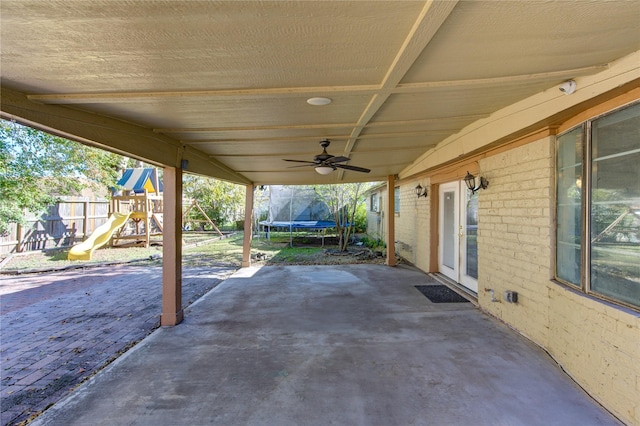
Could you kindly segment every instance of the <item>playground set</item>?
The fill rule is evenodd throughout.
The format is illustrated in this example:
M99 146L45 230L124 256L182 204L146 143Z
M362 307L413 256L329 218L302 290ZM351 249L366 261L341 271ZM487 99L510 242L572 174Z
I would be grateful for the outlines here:
M110 206L110 216L106 223L95 229L88 239L72 247L68 255L68 260L90 260L95 250L109 243L113 246L117 246L119 242L133 241L137 245L143 245L148 248L152 237L162 235L163 219L163 208L162 185L155 168L131 168L125 170L117 185L120 189L112 191Z
M146 168L142 169L127 169L117 184L122 190L112 193L111 200L111 213L129 213L129 217L124 226L117 229L113 236L111 244L115 246L122 242L133 241L137 245L143 244L146 248L150 246L151 237L162 236L163 224L163 208L162 185L155 168Z
M162 183L155 168L131 168L125 170L117 185L119 190L112 190L110 205L110 216L106 222L94 230L92 234L84 241L73 246L68 253L68 260L91 260L92 255L95 250L107 244L114 246L120 246L143 245L149 247L153 237L161 237L163 230L163 188ZM208 224L219 236L224 235L199 204L197 200L183 200L183 205L188 205L182 216L183 223L201 223Z
M183 230L188 231L187 224L193 223L197 223L201 225L203 229L206 224L210 225L213 230L221 236L223 236L223 234L218 228L211 218L209 217L196 199L191 200L183 199L183 206L188 204L189 205L182 215ZM203 217L205 219L198 219L197 216Z
M106 223L97 228L86 240L72 247L68 255L68 260L90 260L95 250L109 243L113 246L143 245L149 247L152 237L162 236L163 226L163 208L162 185L155 168L126 169L117 184L120 189L112 192L110 204L110 216ZM257 212L257 216L265 218L257 224L268 240L271 232L277 230L289 232L291 247L293 244L293 233L305 230L314 233L317 238L321 238L323 247L327 231L336 227L326 204L319 200L315 191L289 187L270 186L266 211ZM185 224L197 223L203 228L208 224L219 236L223 234L196 200L186 200L182 201L185 208L182 216L183 228Z

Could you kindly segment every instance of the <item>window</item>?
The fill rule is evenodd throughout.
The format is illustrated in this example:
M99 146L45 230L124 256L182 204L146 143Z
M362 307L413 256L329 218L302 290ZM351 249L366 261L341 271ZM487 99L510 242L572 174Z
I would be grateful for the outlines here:
M380 211L379 206L379 194L377 193L373 193L375 194L371 194L370 201L370 211L373 212L378 212Z
M595 294L640 308L640 166L640 104L636 104L590 121L557 137L556 158L556 278L589 293Z
M394 189L394 212L398 214L400 213L400 187L398 186L397 185Z

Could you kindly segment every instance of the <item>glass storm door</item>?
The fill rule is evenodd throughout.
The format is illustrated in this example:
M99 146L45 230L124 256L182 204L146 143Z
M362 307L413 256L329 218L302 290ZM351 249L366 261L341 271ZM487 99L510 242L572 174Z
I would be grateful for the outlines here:
M477 246L478 224L478 193L472 194L470 190L466 187L465 183L461 181L461 217L460 268L460 283L469 289L477 293L478 287L478 253Z
M454 281L458 282L459 260L459 182L454 182L440 185L439 196L440 196L439 211L439 242L438 259L440 272Z
M439 269L441 273L472 291L477 293L478 286L477 281L478 273L477 264L478 197L467 189L463 181L459 181L440 185L439 238Z

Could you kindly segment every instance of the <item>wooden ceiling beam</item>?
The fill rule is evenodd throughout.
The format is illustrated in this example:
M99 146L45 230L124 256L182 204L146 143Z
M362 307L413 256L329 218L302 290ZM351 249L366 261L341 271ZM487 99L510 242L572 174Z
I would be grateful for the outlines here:
M357 95L368 94L384 94L417 93L426 91L436 88L444 88L478 86L487 86L557 78L562 79L597 73L606 69L608 65L594 66L538 73L476 79L435 81L399 84L393 85L392 82L398 80L397 77L391 80L391 75L399 75L399 70L393 73L388 72L384 82L380 85L324 86L326 87L295 87L240 89L168 91L148 91L77 93L31 94L26 96L30 101L48 104L116 103L149 99L211 97L248 97L253 99L260 97L270 97L329 96L333 94L353 94Z
M177 140L155 133L149 129L119 120L58 105L46 105L33 102L23 93L2 86L1 91L1 117L56 135L88 145L140 159L149 163L162 166L179 167L181 159L189 160L189 171L236 183L245 184L251 183L249 179L218 161L210 158L203 152L191 147L186 148Z
M395 88L411 67L455 7L458 1L451 1L444 2L427 1L390 66L381 84L381 90L373 96L352 131L343 155L348 156L354 148L362 130L379 110L391 94L391 90ZM340 171L339 180L344 177L344 171Z
M380 88L376 85L355 85L349 86L303 87L264 88L250 89L202 90L172 91L148 91L77 93L37 94L27 95L30 101L52 104L112 103L126 102L130 100L137 101L144 99L181 98L206 97L247 97L251 98L264 97L275 97L326 96L330 93L351 94L373 93Z

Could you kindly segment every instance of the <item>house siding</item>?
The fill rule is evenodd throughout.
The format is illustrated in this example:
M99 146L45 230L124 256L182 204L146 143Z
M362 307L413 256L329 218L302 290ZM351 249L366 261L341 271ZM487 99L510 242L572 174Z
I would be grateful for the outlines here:
M468 170L489 179L489 187L478 192L478 307L498 318L546 350L581 387L626 424L640 425L640 311L607 301L554 281L555 243L555 133L565 131L592 118L637 101L640 97L638 58L640 51L614 62L603 72L577 79L579 89L570 96L560 94L557 90L546 90L510 105L469 125L462 131L449 137L421 156L399 174L401 193L401 209L395 224L398 254L426 272L437 272L437 252L438 202L437 188L439 184L462 179ZM428 198L417 198L414 191L417 183L432 188ZM507 303L503 298L505 290L518 291L518 303ZM491 289L497 301L491 302Z
M420 183L423 187L428 186L428 180L418 180L400 184L400 212L394 213L396 222L395 233L396 253L405 260L426 271L429 269L429 226L431 218L430 205L431 192L427 197L416 198L415 187ZM386 187L374 189L368 195L367 204L367 232L369 236L386 240L385 217L388 211L386 193ZM370 208L370 198L373 193L380 197L380 212L373 212Z
M423 181L415 180L400 184L400 191L401 195L400 202L400 211L396 216L396 251L399 256L423 270L428 271L429 267L429 245L430 201L431 193L426 197L422 197L418 198L415 193L415 188L419 183L424 187L429 185Z
M546 348L568 374L574 378L588 393L628 424L640 425L640 334L640 315L638 314L576 292L564 286L549 282L548 286L549 296L548 300L549 338Z
M632 424L640 423L640 313L579 293L553 281L553 236L555 232L553 214L555 159L554 155L555 137L548 137L543 139L480 161L480 168L490 181L490 187L479 195L479 304L482 309L499 318L547 350L562 367L571 376L597 400L619 417ZM490 294L483 288L492 288L499 301L505 290L518 291L518 303L491 302Z
M640 424L640 313L578 292L553 280L555 172L555 136L549 136L482 159L479 163L480 173L490 181L489 187L479 193L478 218L478 302L480 309L498 318L546 350L577 383L615 415L629 424ZM423 179L401 182L401 211L396 216L396 250L399 255L426 272L431 272L429 261L429 226L431 218L430 204L431 192L427 198L417 198L414 191L417 184L426 185ZM505 290L518 291L518 303L508 303L502 299ZM490 292L484 289L492 289L498 302L492 302Z
M548 291L547 284L552 274L550 267L552 257L550 239L552 232L551 201L553 192L553 140L549 137L485 159L480 162L481 173L490 180L489 188L479 193L478 216L478 244L479 304L488 312L508 323L533 340L545 347L548 337ZM484 288L491 288L498 299L507 290L518 291L518 304L491 302L491 295Z
M367 193L367 233L370 237L384 240L386 238L385 225L386 203L386 190L382 188L378 188ZM371 211L371 196L378 196L378 211Z

